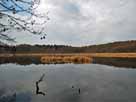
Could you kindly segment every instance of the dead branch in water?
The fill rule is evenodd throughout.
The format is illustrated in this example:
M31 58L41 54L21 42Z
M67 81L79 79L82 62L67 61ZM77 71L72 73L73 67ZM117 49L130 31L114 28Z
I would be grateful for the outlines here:
M36 80L36 94L38 95L39 94L45 96L45 93L41 91L40 91L39 87L39 83L42 82L45 75L44 73L37 82Z

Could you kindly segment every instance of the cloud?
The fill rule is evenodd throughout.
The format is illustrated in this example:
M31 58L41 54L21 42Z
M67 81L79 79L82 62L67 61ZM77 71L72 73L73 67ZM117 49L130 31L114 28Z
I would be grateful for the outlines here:
M88 45L93 44L97 44L111 42L115 41L124 40L136 39L136 28L135 30L136 23L136 19L135 21L136 15L135 11L136 7L136 1L134 0L47 0L43 0L40 12L44 12L44 9L48 11L49 9L49 16L51 20L47 23L47 26L45 30L47 33L47 39L44 41L37 40L38 43L43 44L65 44L77 46ZM26 40L31 43L35 43L35 38L34 38L30 40L32 41ZM19 43L23 42L18 39ZM28 40L31 37L27 37Z

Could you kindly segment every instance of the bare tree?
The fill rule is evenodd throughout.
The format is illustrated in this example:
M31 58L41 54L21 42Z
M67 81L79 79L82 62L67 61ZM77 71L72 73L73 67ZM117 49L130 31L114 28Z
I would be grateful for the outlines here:
M3 43L5 41L12 42L16 42L15 38L14 37L13 39L11 35L9 35L11 31L23 31L38 35L40 35L41 39L45 39L46 34L44 32L45 25L48 20L49 20L48 13L49 12L42 13L38 11L38 10L40 3L41 0L0 0L0 43Z

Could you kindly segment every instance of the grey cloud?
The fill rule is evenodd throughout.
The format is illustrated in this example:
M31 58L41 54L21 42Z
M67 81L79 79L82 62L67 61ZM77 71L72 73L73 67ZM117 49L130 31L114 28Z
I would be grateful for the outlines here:
M47 40L45 41L40 41L39 39L38 43L43 44L48 44L52 43L61 44L68 44L80 46L83 45L96 44L110 42L121 40L125 40L136 39L136 28L135 30L136 22L136 12L135 14L136 6L136 0L46 0L44 5L51 5L52 8L49 9L50 13L49 15L51 19L47 24L46 31L48 35L47 36ZM29 42L34 42L35 38L34 37L31 41L27 40Z

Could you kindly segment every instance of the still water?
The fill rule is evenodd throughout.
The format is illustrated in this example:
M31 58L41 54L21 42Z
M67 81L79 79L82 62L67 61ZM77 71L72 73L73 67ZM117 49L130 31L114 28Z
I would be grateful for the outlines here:
M33 65L35 64L24 66L13 64L2 64L4 65L0 65L0 102L54 102L136 102L136 70L134 69L129 69L113 67L103 65L93 64L68 64L46 65ZM46 94L45 96L41 95L36 95L36 91L35 93L36 87L35 82L40 78L42 74L46 74L42 81L39 85L40 91L44 92ZM79 91L80 88L80 93Z

